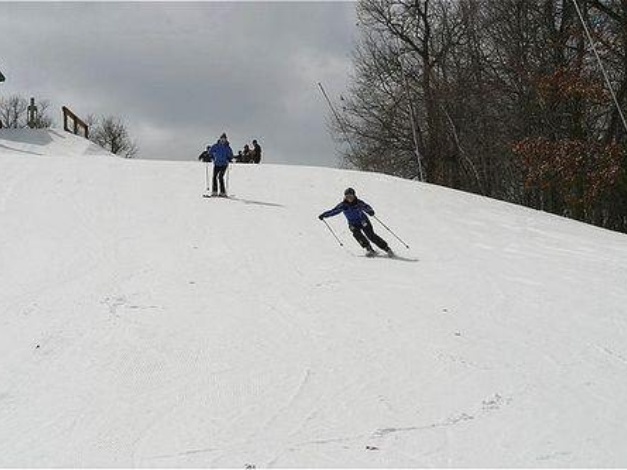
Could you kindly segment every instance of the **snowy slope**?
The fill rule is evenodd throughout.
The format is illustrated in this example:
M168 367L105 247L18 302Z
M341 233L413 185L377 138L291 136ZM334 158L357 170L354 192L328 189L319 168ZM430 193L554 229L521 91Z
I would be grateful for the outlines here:
M94 155L111 156L111 154L102 148L86 139L78 137L59 129L42 130L20 129L2 129L0 132L0 155L33 156L79 156Z
M382 175L329 169L264 165L233 165L229 179L236 200L200 198L205 181L204 164L118 159L96 151L81 139L58 132L0 134L0 467L425 467L572 467L627 466L627 284L627 237L565 219L463 193ZM418 262L365 257L350 235L342 216L328 220L346 244L342 249L315 216L339 202L343 189L350 184L413 249L407 251L375 221L375 228L399 253Z

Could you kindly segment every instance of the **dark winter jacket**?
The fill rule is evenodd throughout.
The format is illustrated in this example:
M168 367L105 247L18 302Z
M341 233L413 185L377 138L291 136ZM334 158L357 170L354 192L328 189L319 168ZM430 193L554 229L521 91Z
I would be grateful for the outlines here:
M261 159L261 154L262 150L259 144L255 142L254 144L253 142L252 161L255 163L260 163Z
M233 157L233 153L231 148L228 142L223 144L219 141L212 146L209 151L210 155L216 166L228 166L228 163L232 161Z
M344 200L334 208L321 214L321 218L331 217L343 212L350 226L357 227L361 226L369 222L367 214L373 217L375 213L371 206L365 202L357 198L356 198L351 202Z

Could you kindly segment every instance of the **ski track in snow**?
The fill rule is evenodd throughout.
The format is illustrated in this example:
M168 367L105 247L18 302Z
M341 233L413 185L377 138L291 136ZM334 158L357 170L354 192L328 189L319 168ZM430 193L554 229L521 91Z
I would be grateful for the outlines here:
M0 141L0 383L0 466L127 467L455 467L624 466L625 376L627 237L556 217L471 195L375 174L317 168L234 165L230 176L236 199L220 202L201 198L205 167L192 163L128 161L100 155L82 139L56 132L24 133ZM340 247L315 216L335 205L346 186L353 186L413 248L407 251L375 221L375 228L404 259L366 260L340 216L328 221L346 246ZM411 203L411 212L398 204L399 197Z

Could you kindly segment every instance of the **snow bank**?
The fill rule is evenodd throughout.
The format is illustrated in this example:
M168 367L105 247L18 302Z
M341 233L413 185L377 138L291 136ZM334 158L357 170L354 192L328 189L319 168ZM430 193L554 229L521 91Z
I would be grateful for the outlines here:
M33 156L85 156L89 155L112 156L114 155L86 139L58 129L2 129L0 132L0 155Z

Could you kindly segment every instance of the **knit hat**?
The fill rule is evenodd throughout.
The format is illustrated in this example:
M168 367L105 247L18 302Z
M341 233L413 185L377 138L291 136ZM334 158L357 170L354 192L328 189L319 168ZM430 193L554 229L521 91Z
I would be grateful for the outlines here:
M349 195L349 194L354 196L356 194L354 189L350 187L344 191L344 195L346 196Z

